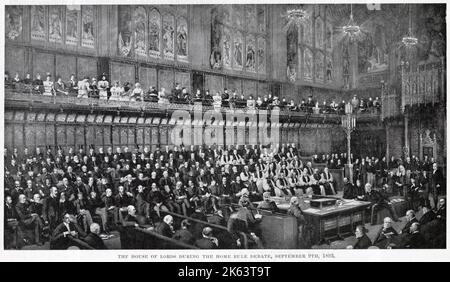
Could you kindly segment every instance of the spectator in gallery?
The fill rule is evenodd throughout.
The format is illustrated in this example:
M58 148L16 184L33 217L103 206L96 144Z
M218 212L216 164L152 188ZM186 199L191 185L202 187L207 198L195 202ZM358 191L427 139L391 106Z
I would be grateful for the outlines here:
M138 81L137 83L136 81L135 86L131 93L130 97L130 101L142 101L143 95L143 88L142 90L141 85Z
M229 89L225 88L221 96L222 105L226 107L229 105L230 93L229 95L228 90Z
M92 80L92 81L89 87L89 96L94 98L98 98L99 96L99 90L98 85L97 78L93 77Z
M112 86L110 90L111 94L110 98L109 99L113 101L117 101L120 100L122 95L123 95L124 91L124 90L121 86L119 81L116 81L113 86Z
M69 92L68 92L64 83L61 77L58 77L57 82L55 84L55 89L56 95L62 96L60 95L68 96Z
M213 98L210 93L209 89L208 88L205 92L205 98L204 96L205 101L209 102L213 101Z
M105 100L108 98L108 93L109 83L106 78L106 74L104 73L103 72L101 79L98 83L99 94L99 98Z
M155 86L150 86L150 87L147 93L148 101L151 102L158 102L158 92Z
M195 94L193 98L193 101L196 102L201 102L202 100L202 95L200 89L197 89Z
M158 94L158 103L162 104L166 104L169 103L169 100L167 96L165 88L162 87L159 93Z
M172 96L171 94L170 101L173 102L178 102L182 95L181 96L182 91L180 83L176 83L175 86L175 87L172 91Z
M11 78L10 80L9 72L5 72L4 79L5 85L6 85L11 83Z
M35 93L42 94L44 90L43 83L42 78L41 80L41 75L38 73L37 72L35 80L33 82L33 90Z
M17 84L22 82L20 78L19 73L16 72L13 79L10 81L14 84Z
M31 75L28 73L27 73L24 80L21 82L26 85L31 85L32 83Z
M258 96L256 102L256 107L257 105L258 109L261 109L263 105L263 99L262 101L261 97Z
M79 81L77 85L78 89L78 94L77 98L88 98L88 94L90 87L89 81L89 77L85 76L82 80Z
M247 104L246 106L250 109L255 109L256 103L256 102L253 97L254 96L250 95L248 101L247 99Z
M183 87L182 90L181 95L180 99L181 97L181 102L190 102L191 98L189 92L188 94L187 88Z
M54 92L54 84L52 80L51 82L51 75L49 74L47 74L46 79L43 83L44 88L44 92L43 95L46 96L52 96Z
M368 236L367 235L367 229L362 225L358 225L355 230L355 236L357 240L355 244L353 245L348 246L347 249L368 249L371 245L372 247L372 242Z
M355 111L358 109L359 105L359 98L358 100L357 95L354 95L351 101L351 105L352 105L353 112L357 112Z
M237 91L233 91L233 92L230 98L229 99L229 105L230 109L232 109L236 107L238 100L238 96L236 92Z
M77 96L78 86L78 84L75 78L75 75L73 74L72 73L68 82L67 81L67 85L69 92L70 96Z
M222 97L218 91L217 91L215 95L213 97L213 105L215 109L220 109L222 105Z

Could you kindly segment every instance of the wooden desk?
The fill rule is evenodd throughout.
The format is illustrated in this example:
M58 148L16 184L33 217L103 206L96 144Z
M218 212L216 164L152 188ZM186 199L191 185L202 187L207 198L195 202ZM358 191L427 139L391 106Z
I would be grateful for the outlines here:
M314 242L319 244L324 242L329 243L331 239L335 238L340 239L344 236L352 233L357 224L364 224L365 220L365 209L371 205L371 202L366 202L350 200L342 203L344 204L321 209L311 208L303 210L304 215L307 222L312 225Z
M354 232L356 225L365 223L365 209L372 204L369 202L351 200L338 200L344 204L320 209L310 207L308 198L304 199L300 198L300 206L302 209L306 222L311 225L313 232L312 236L313 244L318 243L329 243L331 239L340 239L344 236ZM290 206L289 201L283 198L277 197L272 197L281 212L287 212ZM256 206L259 202L255 202Z

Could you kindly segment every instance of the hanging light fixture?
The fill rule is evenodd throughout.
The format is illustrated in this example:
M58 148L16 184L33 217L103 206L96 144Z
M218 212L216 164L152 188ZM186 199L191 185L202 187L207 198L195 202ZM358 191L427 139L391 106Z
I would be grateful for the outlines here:
M402 43L408 48L410 48L414 46L418 43L418 39L413 35L412 30L412 22L411 11L411 7L409 4L409 25L408 32L407 36L403 37L402 39Z
M358 26L355 22L353 18L352 3L351 6L351 11L350 18L347 24L348 25L343 26L343 30L344 34L349 35L351 39L355 37L360 31L360 26Z
M294 24L298 26L302 25L303 24L308 21L309 17L309 13L304 9L303 10L303 5L299 5L301 6L299 8L289 9L287 10L286 15L283 16L288 20L287 25L288 26Z

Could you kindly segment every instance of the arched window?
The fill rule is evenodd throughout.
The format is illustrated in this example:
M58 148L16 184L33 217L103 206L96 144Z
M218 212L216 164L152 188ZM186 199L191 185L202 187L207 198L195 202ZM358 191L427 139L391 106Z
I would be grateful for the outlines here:
M180 17L177 21L177 40L176 38L177 45L177 57L178 59L183 61L187 61L188 57L188 25L187 21L184 17Z
M150 11L149 18L149 40L148 38L149 46L149 55L153 57L160 57L161 53L161 44L160 46L161 38L161 16L158 10L154 8Z
M79 25L79 19L81 12L81 6L73 5L70 5L66 6L66 44L69 45L73 45L77 46L79 43L79 34L80 30Z
M316 82L324 83L324 55L321 51L317 51L315 55L315 78Z
M119 55L127 57L131 56L132 44L132 35L131 6L119 6L118 15L118 51Z
M54 5L56 6L49 6L49 41L52 42L58 43L62 43L63 34L62 25L62 6L58 6Z
M175 35L175 19L173 15L169 13L167 13L163 15L162 37L163 49L163 55L165 59L169 59L172 60L174 59L174 55L175 49L174 51Z
M313 79L313 54L310 48L305 48L304 53L303 66L303 70L304 74L303 76L305 80L309 80L309 81Z
M145 57L147 56L146 47L147 22L147 13L144 7L140 6L139 6L137 7L136 7L133 14L134 24L134 43L135 41L134 47L136 55Z
M47 37L47 30L46 26L45 13L46 7L41 5L33 5L35 6L31 6L31 37L34 41L35 40L45 41Z
M324 39L323 41L324 35L324 26L323 21L320 16L315 19L315 47L319 49L323 49L324 47Z

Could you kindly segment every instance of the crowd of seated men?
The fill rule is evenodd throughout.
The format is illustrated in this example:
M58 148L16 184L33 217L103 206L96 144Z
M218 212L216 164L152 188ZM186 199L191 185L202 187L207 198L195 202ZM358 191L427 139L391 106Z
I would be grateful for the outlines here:
M225 206L235 205L245 211L238 212L238 218L242 219L251 238L253 233L258 235L256 220L251 211L255 208L251 202L263 200L263 193L273 196L332 195L337 194L333 177L327 168L320 170L313 168L311 162L303 163L299 157L299 152L295 145L284 145L265 149L263 146L215 147L166 147L162 150L158 148L152 152L145 146L142 151L137 149L132 152L127 148L116 147L114 152L111 147L106 149L90 147L86 152L81 147L77 153L71 148L66 152L59 148L55 152L49 148L45 153L38 148L32 153L26 148L20 154L16 148L10 154L5 148L5 189L7 213L7 230L14 231L34 230L34 239L36 243L42 243L43 233L51 237L64 218L65 214L71 215L72 221L78 224L83 231L88 234L92 224L96 222L100 225L102 233L108 233L119 221L123 211L125 219L129 206L135 207L137 214L144 218L144 223L155 227L161 222L164 210L190 217L196 210L208 214L217 214ZM21 239L14 244L24 244Z
M55 81L50 74L46 74L44 80L38 72L34 80L29 73L22 79L17 72L12 78L5 72L5 87L11 89L48 96L68 96L82 98L95 98L113 101L140 101L160 103L199 103L216 107L242 108L271 110L276 107L283 110L312 113L326 113L344 114L346 102L337 103L333 100L329 105L325 100L322 104L314 100L312 96L298 104L293 100L289 101L282 99L269 93L263 96L253 97L254 96L245 97L243 93L239 94L236 89L230 90L226 88L221 92L211 93L208 89L204 91L196 88L195 93L189 93L187 88L177 83L171 91L162 87L159 92L155 86L150 86L148 90L142 88L139 82L134 83L115 81L110 83L104 73L97 78L87 76L77 81L73 73L67 81L58 76ZM378 97L374 99L370 98L368 100L358 99L355 95L350 102L355 112L381 112L381 101Z
M394 228L392 219L389 217L385 217L382 225L373 238L369 238L367 229L362 225L357 226L355 232L356 242L346 248L351 249L418 249L441 248L446 248L446 198L441 198L435 211L428 205L423 205L422 210L422 214L418 220L415 210L408 210L406 213L406 223L400 227L401 230Z

